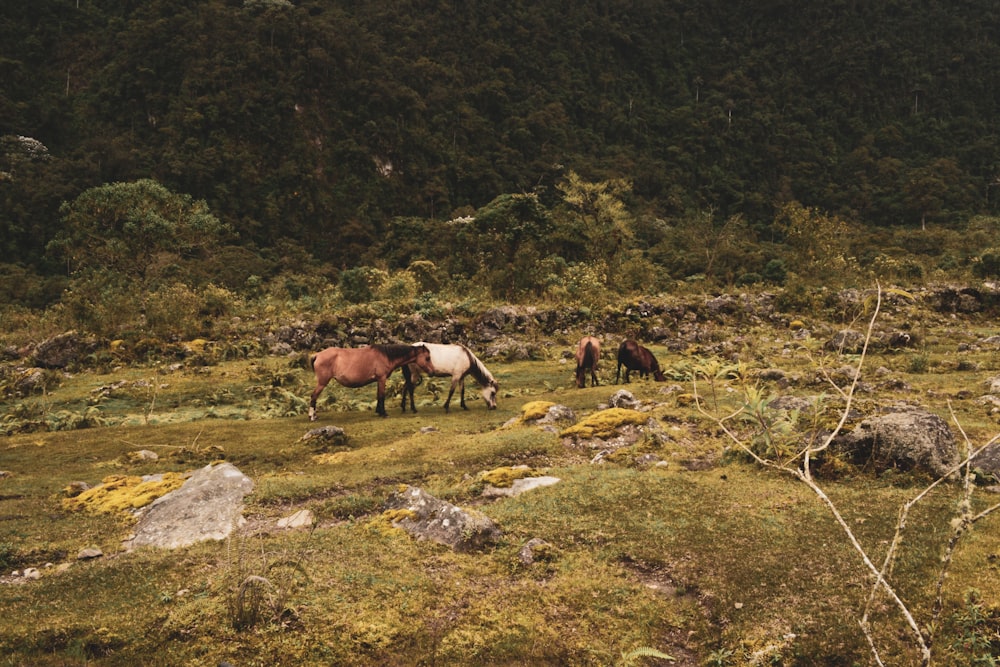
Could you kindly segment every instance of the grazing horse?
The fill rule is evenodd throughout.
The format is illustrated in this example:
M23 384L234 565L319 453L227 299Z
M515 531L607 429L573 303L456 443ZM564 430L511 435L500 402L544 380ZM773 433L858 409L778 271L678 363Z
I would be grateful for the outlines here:
M617 355L618 366L616 373L616 384L618 383L619 375L623 366L625 367L624 382L628 384L630 371L638 371L641 379L652 373L656 381L664 382L666 378L663 374L656 359L650 351L633 340L627 339L620 345Z
M596 386L599 384L596 374L597 366L600 359L600 342L596 337L590 336L585 336L579 342L575 357L577 362L576 371L576 386L584 389L586 381L586 370L590 371L592 386Z
M467 409L464 393L464 380L466 375L472 375L482 388L482 395L489 410L496 409L496 398L499 386L493 375L467 347L457 344L440 344L419 342L414 345L426 347L430 352L431 362L434 368L428 375L442 377L451 376L451 387L444 407L446 412L450 412L450 402L457 386L460 387L460 404L462 409ZM407 395L409 395L411 411L415 413L414 388L420 377L421 368L415 363L403 367L404 384L402 402L402 410L406 410Z
M428 373L434 372L429 350L423 345L388 344L359 348L345 348L331 347L310 356L310 366L315 372L317 384L311 395L309 417L311 421L316 421L316 403L318 397L332 378L345 387L358 388L374 382L378 382L376 414L387 417L385 406L386 380L395 369L410 363Z

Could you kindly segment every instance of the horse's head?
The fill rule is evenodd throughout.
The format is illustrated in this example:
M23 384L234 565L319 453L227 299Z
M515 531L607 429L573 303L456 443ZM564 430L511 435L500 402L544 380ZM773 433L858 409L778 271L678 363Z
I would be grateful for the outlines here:
M493 410L498 406L496 401L499 387L498 381L492 380L487 385L482 388L482 395L488 409Z
M418 344L413 346L416 352L415 358L413 362L418 368L428 375L432 375L435 371L431 361L431 357L430 352L426 345Z

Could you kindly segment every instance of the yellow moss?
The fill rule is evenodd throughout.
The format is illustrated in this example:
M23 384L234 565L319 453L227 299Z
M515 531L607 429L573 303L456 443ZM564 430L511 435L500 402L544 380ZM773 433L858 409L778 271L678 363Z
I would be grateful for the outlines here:
M545 417L549 409L556 404L548 401L533 401L524 405L521 410L521 416L523 420L536 420Z
M344 452L334 452L332 453L318 454L311 457L312 462L319 465L334 464L338 463L347 458Z
M417 520L418 516L413 510L403 509L391 509L385 511L371 519L366 525L368 529L374 532L385 535L396 534L402 530L394 524L405 519Z
M789 322L789 328L795 331L805 328L805 323L801 320L797 319Z
M695 395L688 393L681 393L676 396L676 405L679 407L689 407L695 405Z
M562 431L561 436L575 436L587 439L597 437L608 437L613 435L619 427L630 424L635 425L645 424L648 419L648 415L633 410L622 408L609 408L609 409L594 413L586 417L576 424L567 428Z
M125 345L125 341L121 339L117 339L110 342L109 346L110 352L117 352L121 350Z
M207 339L197 338L199 339L194 339L183 344L185 349L190 352L203 352L205 348L209 343Z
M134 476L114 475L105 478L100 485L91 488L74 497L63 499L63 505L66 510L86 511L104 513L124 513L146 506L158 498L180 487L185 479L183 473L169 472L163 474L160 480L143 481L142 477Z
M526 467L503 467L480 473L479 478L483 482L494 487L505 488L512 486L514 481L522 478L539 476L541 473Z

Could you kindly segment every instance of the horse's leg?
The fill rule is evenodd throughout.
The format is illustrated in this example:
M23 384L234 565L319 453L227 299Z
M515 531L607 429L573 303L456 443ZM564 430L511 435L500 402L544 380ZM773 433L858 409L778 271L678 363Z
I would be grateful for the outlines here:
M591 366L591 369L592 386L596 386L599 384L598 379L596 375L596 366Z
M462 376L459 381L460 393L460 405L463 410L469 410L465 402L464 381L464 376Z
M377 397L376 414L383 417L388 416L385 407L386 382L387 376L379 376L378 380Z
M446 412L450 412L450 402L456 389L457 381L453 379L450 388L444 407Z
M618 361L615 384L619 384L620 376L622 365L621 361ZM626 383L627 381L627 369L626 371Z
M411 373L408 365L403 365L401 369L404 379L404 386L402 392L402 410L405 414L406 409L407 395L409 393L411 409L413 413L417 412L415 407L414 392L415 386L413 382Z
M318 383L311 396L309 411L309 421L316 421L317 418L316 413L316 405L318 397L325 387L327 383L325 382Z

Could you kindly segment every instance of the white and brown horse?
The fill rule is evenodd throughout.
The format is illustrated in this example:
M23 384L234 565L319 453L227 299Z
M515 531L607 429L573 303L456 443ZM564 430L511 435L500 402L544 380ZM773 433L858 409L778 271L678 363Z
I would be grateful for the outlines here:
M394 370L407 364L411 364L427 373L434 373L429 350L424 345L386 344L360 348L347 348L331 347L310 356L310 366L315 372L317 384L311 395L309 417L311 421L316 421L316 403L318 397L332 378L345 387L358 388L374 382L378 382L376 413L381 416L387 416L385 408L386 381Z
M586 371L590 371L592 386L596 386L599 384L596 372L600 356L600 340L593 336L585 336L579 341L575 357L577 362L576 371L576 386L583 389L586 385Z
M440 344L419 342L413 345L426 347L430 352L430 357L434 370L429 372L415 364L409 364L403 368L404 383L402 403L402 410L406 410L407 395L409 395L411 411L415 413L414 387L420 379L422 370L429 375L441 377L451 376L451 384L448 396L444 405L446 412L450 411L450 402L457 386L460 388L460 407L467 410L464 393L464 378L470 374L482 388L482 395L488 409L495 409L499 384L487 368L467 347L457 344Z

